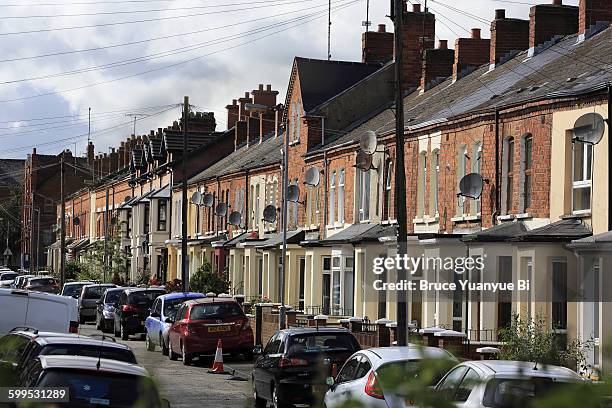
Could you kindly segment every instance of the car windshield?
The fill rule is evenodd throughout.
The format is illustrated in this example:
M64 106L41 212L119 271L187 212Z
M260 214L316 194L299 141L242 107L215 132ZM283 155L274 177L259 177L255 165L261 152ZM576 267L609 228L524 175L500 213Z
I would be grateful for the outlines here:
M84 299L100 299L106 289L108 289L108 286L94 286L90 287L87 287L83 296Z
M81 291L82 287L86 285L87 284L72 284L68 285L65 285L63 289L62 294L64 296L73 296Z
M494 408L520 408L531 407L534 400L545 396L567 383L554 381L550 378L526 378L524 379L494 379L488 382L483 400L484 406Z
M165 317L167 317L174 318L178 309L182 303L189 299L188 297L180 297L182 298L170 299L166 299L164 302L164 307L163 312Z
M150 306L157 297L166 293L162 291L137 291L139 292L134 292L129 295L128 303L133 305L144 306Z
M118 300L123 290L115 290L111 291L108 291L106 294L105 303L110 304L116 303Z
M16 273L11 272L9 273L2 273L0 276L0 280L14 280L19 275Z
M225 318L238 317L243 315L242 310L238 304L234 303L212 303L210 304L202 304L193 306L189 316L190 320L203 320L219 318Z
M94 357L98 357L112 360L116 360L136 364L136 358L131 350L113 347L108 347L88 345L76 344L67 345L48 345L42 348L40 352L41 355L68 355Z
M157 390L152 380L146 377L102 372L87 372L63 369L53 369L45 372L36 386L41 387L68 387L69 407L115 407L119 408L136 406L143 407L160 407L161 404Z
M309 333L305 334L300 334L291 336L289 342L289 351L291 354L298 353L315 353L332 351L351 352L359 350L359 346L354 338L349 333Z
M41 286L45 286L54 285L55 283L55 279L53 278L41 278L37 279L32 279L29 281L29 285L32 286L36 287Z
M416 379L421 378L426 381L427 385L433 386L439 382L444 376L456 363L449 359L422 360L417 359L413 360L396 361L385 364L379 367L376 371L381 382L384 387L388 380L389 385L397 384Z

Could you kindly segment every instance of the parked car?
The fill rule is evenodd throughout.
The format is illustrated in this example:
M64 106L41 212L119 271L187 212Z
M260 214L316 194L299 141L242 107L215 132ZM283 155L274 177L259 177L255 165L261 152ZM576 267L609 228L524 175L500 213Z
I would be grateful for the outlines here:
M169 407L169 402L160 398L157 387L144 368L137 365L119 361L93 357L81 357L55 356L40 356L20 375L19 386L24 387L68 387L69 402L58 406L75 407L107 406L114 407L149 407L154 408Z
M130 288L124 290L120 295L118 300L114 307L114 332L115 336L120 336L122 340L128 340L129 336L135 334L145 332L144 324L145 320L149 313L154 300L159 296L166 294L165 290L160 288Z
M26 274L24 275L19 275L15 280L11 286L13 288L19 289L23 289L28 278L35 277L35 275Z
M19 275L18 273L11 271L3 271L1 272L0 273L0 287L7 288L11 287L15 280Z
M506 408L530 406L533 400L554 392L558 388L571 383L584 382L583 378L575 372L565 367L538 364L531 362L483 360L465 362L458 365L448 372L442 380L436 385L436 391L443 394L444 399L454 403L456 407L469 408Z
M23 287L23 288L27 290L57 294L59 293L59 286L57 281L54 277L48 276L34 276L27 279Z
M455 365L459 362L449 351L435 347L427 347L410 345L403 347L392 347L372 348L360 351L351 356L342 367L335 378L330 377L328 382L329 390L325 393L324 403L327 408L339 407L351 401L358 402L367 407L380 408L394 407L401 408L414 405L406 395L398 394L397 390L391 389L385 389L384 382L385 375L397 378L414 378L419 376L419 362L426 360L441 360L435 367L436 372L427 375L435 374L428 385L433 386Z
M154 351L156 346L161 346L163 355L168 355L169 350L168 345L168 332L172 324L168 321L174 320L177 311L182 303L187 300L194 299L203 298L207 295L192 292L186 293L178 292L159 296L154 302L151 308L151 312L145 321L145 340L147 344L147 350Z
M352 333L343 328L294 328L277 331L270 339L255 363L252 378L256 407L265 407L268 401L272 401L275 406L280 406L294 404L316 404L316 395L322 395L327 390L326 379L329 375L333 365L342 366L349 357L362 348Z
M200 299L190 300L183 303L178 310L174 319L167 320L173 322L169 330L169 359L176 360L182 355L183 364L188 365L192 362L193 358L208 354L214 354L220 338L223 342L223 351L231 353L241 353L248 359L252 359L254 342L253 332L249 321L238 302L231 298L209 297ZM180 354L176 352L180 349Z
M94 320L96 317L96 311L97 301L100 300L106 289L117 287L113 284L94 284L90 285L86 285L82 287L78 301L79 317L80 323L84 323L89 320Z
M112 332L114 323L114 304L118 301L120 294L126 289L122 287L116 287L114 288L109 288L105 290L102 296L96 303L96 329L100 330L103 332Z
M63 287L60 294L63 296L73 297L74 298L78 298L80 294L82 288L87 285L93 284L96 282L88 281L76 281L74 282L68 282L64 283Z
M10 289L0 289L0 331L0 335L10 332L13 328L27 326L42 331L50 331L68 333L78 333L78 320L77 305L74 299L47 293Z

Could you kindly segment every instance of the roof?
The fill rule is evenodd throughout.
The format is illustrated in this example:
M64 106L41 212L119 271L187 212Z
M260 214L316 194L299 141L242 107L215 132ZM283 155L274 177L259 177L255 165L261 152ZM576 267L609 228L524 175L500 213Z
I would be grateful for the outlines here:
M10 185L23 184L25 171L25 160L21 159L0 159L0 185Z
M348 329L341 327L294 327L296 328L291 328L280 330L284 333L291 335L309 334L316 333L351 333Z
M428 347L409 344L411 345L400 347L383 347L371 348L360 351L360 353L368 355L377 359L372 358L372 360L376 361L376 359L382 360L380 363L385 363L391 361L397 361L418 359L427 358L451 358L456 360L454 356L449 352L447 350L436 347Z
M146 369L138 365L109 359L100 359L93 357L84 357L74 358L73 356L47 355L43 355L38 357L41 362L43 369L73 369L99 371L111 373L124 374L139 376L149 376ZM99 362L99 369L97 366Z
M569 248L579 249L583 248L588 249L596 249L600 246L609 246L612 242L612 231L608 231L603 233L595 235L590 236L572 241L568 246Z
M591 229L579 219L569 218L570 219L565 219L525 232L525 233L510 239L510 241L533 242L569 241L586 237L592 235Z
M522 377L553 377L560 378L573 379L579 381L583 379L578 374L568 368L551 365L537 364L533 362L498 360L481 360L477 361L469 361L467 364L478 368L493 375L519 375Z
M184 298L201 298L207 296L203 294L195 292L175 292L168 294L159 296L158 299L170 300Z
M283 233L264 234L264 241L258 241L253 245L259 248L270 248L277 247L283 243ZM286 240L287 244L297 244L301 242L304 238L305 234L303 230L299 229L287 231Z
M216 303L237 303L237 302L234 298L228 297L206 297L202 298L199 298L191 300L184 302L184 304L191 305L201 304Z
M136 169L144 168L146 164L143 150L141 147L137 147L132 150L132 162L133 164Z
M340 244L348 244L361 241L361 237L368 232L378 226L377 224L366 223L362 224L353 224L341 231L327 238L316 241L304 241L304 245L317 246L315 245L328 246Z
M303 110L307 112L358 82L362 79L380 69L381 64L369 64L358 62L335 61L312 59L296 57L294 63L299 79Z
M475 241L484 242L502 242L508 239L516 237L527 232L527 228L522 220L517 222L506 222L494 226L485 230L472 234L467 234L462 237L462 241L471 242Z
M190 131L187 134L187 148L188 152L198 149L218 139L218 138L226 136L226 132L212 132ZM183 147L183 134L181 130L164 129L163 147L169 152L182 153Z
M171 198L171 189L169 184L161 188L155 190L149 195L149 199L167 199Z
M235 247L236 245L245 241L250 237L250 233L244 232L240 234L227 241L224 243L224 247Z

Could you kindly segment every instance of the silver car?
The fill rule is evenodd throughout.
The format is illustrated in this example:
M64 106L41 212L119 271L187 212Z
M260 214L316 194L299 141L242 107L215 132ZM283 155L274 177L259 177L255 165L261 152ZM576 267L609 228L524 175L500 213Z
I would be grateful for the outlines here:
M90 285L86 285L82 287L78 301L79 314L80 324L84 323L89 320L96 320L96 313L97 303L107 289L117 287L113 284L92 284Z

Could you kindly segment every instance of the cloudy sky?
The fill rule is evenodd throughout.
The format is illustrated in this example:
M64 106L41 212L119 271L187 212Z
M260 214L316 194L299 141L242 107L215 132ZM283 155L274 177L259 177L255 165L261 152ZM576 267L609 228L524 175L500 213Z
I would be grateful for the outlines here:
M261 84L270 84L280 92L279 102L283 102L292 60L295 55L325 59L327 51L327 0L0 0L0 113L0 158L22 158L36 146L39 153L57 153L66 147L83 155L87 141L89 106L92 112L91 137L98 152L105 152L132 133L133 117L137 115L137 134L165 126L180 115L180 108L175 107L186 94L198 110L215 111L219 131L226 128L225 105ZM469 28L480 27L486 37L496 8L505 8L507 17L528 18L530 0L429 0L428 6L437 18L436 36L453 43L455 38L469 36ZM332 31L331 50L333 59L358 61L361 56L360 39L366 14L366 0L332 0ZM392 25L386 16L389 12L390 0L370 0L370 19L374 25L385 23L390 31ZM578 0L565 0L564 4L577 5Z

